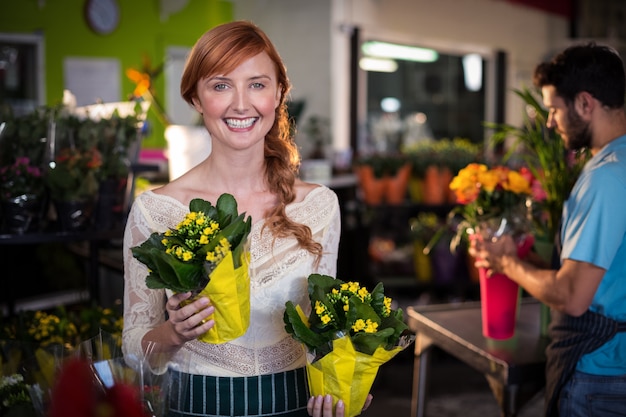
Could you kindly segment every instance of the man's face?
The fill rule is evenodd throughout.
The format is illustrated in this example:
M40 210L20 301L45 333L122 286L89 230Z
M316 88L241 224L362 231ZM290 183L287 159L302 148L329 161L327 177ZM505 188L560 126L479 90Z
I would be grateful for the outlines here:
M567 104L564 99L557 94L554 86L547 85L542 88L543 103L549 112L548 119L546 124L548 128L554 128L556 132L560 135L567 149L574 150L591 147L591 136L590 123L583 120L576 110L573 102Z

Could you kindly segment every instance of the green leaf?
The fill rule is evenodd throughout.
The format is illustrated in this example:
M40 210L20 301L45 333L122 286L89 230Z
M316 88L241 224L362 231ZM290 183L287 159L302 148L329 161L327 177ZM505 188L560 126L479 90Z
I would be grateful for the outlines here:
M230 194L224 193L218 199L216 204L217 210L217 220L221 227L231 223L237 214L237 203L234 197Z
M199 249L197 253L203 258L206 256L206 253L215 249L223 238L225 238L231 243L231 249L235 248L244 243L251 228L251 218L244 222L243 219L244 215L242 214L235 219L235 221L224 228L213 237L210 242Z
M382 329L384 330L374 333L366 333L362 332L355 334L352 338L354 348L358 351L370 355L372 355L379 346L385 347L387 344L387 340L393 333L393 329Z
M131 248L131 251L134 257L147 266L148 269L152 270L156 270L156 267L153 261L153 250L161 251L165 251L165 246L161 242L162 236L156 232L151 234L149 238L144 242L141 245Z
M311 274L308 279L308 291L311 296L317 287L319 289L324 293L328 293L333 288L339 288L345 282L330 276L318 274Z
M377 312L380 316L385 309L384 301L385 297L384 292L384 287L382 282L379 282L371 293L372 300L371 305L376 312Z
M206 284L207 279L204 273L204 269L202 264L194 263L189 263L181 261L174 257L167 254L163 251L153 250L152 260L156 266L155 271L167 285L167 287L177 292L181 292L194 291L203 288Z
M369 320L380 324L381 319L377 313L372 306L365 303L358 297L356 295L349 298L349 308L346 315L346 327L351 328L358 319Z
M189 207L190 212L202 212L208 217L212 219L217 221L218 212L216 208L209 202L200 198L196 198L191 200Z
M293 335L294 339L306 345L311 350L323 343L326 340L321 336L310 329L302 320L296 309L295 305L291 301L287 301L284 316L285 328L288 333Z

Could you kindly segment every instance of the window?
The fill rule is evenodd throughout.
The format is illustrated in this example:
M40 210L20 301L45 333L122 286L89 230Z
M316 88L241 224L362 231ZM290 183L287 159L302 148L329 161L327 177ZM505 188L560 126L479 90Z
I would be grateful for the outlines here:
M486 138L483 123L487 120L494 121L494 117L488 116L488 81L493 78L489 59L477 53L444 53L433 49L422 61L393 58L388 56L374 63L388 66L377 70L369 70L362 58L371 58L365 45L369 42L362 42L361 47L360 73L364 74L363 87L365 91L365 105L357 147L359 152L393 152L422 139L436 139L462 137L479 144Z
M6 104L10 106L16 115L28 113L40 105L44 104L43 67L43 41L41 35L17 35L0 33L0 104Z

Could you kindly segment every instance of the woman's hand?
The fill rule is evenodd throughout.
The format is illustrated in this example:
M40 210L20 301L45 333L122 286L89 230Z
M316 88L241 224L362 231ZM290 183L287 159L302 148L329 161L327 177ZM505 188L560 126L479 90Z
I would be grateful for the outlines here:
M320 395L311 397L308 402L307 406L307 410L310 416L315 417L344 417L345 405L342 400L338 400L335 408L335 412L333 415L333 400L331 395L328 394L324 396ZM373 398L372 394L368 394L364 405L361 411L365 411L371 404Z
M210 300L206 297L202 297L183 306L181 303L191 297L191 292L175 294L169 298L166 304L166 310L169 317L168 321L171 325L178 343L182 344L186 342L197 338L208 331L214 326L215 322L208 317L214 313L215 309L210 303Z

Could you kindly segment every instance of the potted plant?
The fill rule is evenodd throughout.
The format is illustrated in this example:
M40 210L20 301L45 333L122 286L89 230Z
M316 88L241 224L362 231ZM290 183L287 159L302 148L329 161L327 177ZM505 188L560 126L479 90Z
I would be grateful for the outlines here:
M406 155L401 153L375 153L360 157L356 161L355 169L361 190L363 191L363 198L367 204L376 205L385 202L392 204L400 204L405 200L408 187L408 182L411 171L411 165L410 161Z
M3 107L0 111L0 201L2 205L2 216L4 229L13 233L23 233L37 228L44 213L47 203L43 178L43 168L45 163L47 114L46 109L39 109L31 114L15 117L10 109Z
M420 212L417 216L410 219L409 222L414 251L413 258L415 271L418 281L423 282L430 282L433 274L431 261L428 254L424 254L424 247L430 242L441 227L441 222L436 214L432 212Z
M453 176L463 167L472 162L476 162L481 159L482 145L473 143L469 139L457 137L452 139L444 138L437 140L422 141L405 150L412 163L410 194L414 201L430 205L439 205L453 203L454 198L448 187Z
M33 164L28 157L17 157L13 164L0 167L0 200L2 204L2 214L5 229L14 233L23 233L37 226L45 208L44 185L41 168Z
M65 147L60 150L50 168L45 175L45 181L56 209L57 215L61 228L65 230L83 230L91 224L92 217L99 186L98 175L102 160L100 152L94 147L83 149L75 147Z
M567 150L563 141L555 130L546 128L548 113L541 105L536 97L537 92L524 88L513 92L524 101L526 106L523 127L506 124L486 124L496 130L492 138L492 145L498 145L510 138L514 139L513 145L504 156L504 161L512 161L514 157L522 160L517 162L526 166L537 180L546 194L542 200L534 199L533 203L536 221L534 225L536 241L545 241L552 242L558 230L563 204L580 173L584 164L590 155L585 151L576 153Z
M325 147L331 143L330 126L330 121L328 118L315 115L309 117L300 129L302 132L311 143L312 147L309 157L311 159L325 159L326 157Z
M110 116L99 118L88 118L81 121L77 133L85 143L93 143L100 153L102 161L97 177L99 184L98 197L95 216L99 228L108 228L122 223L124 218L129 175L131 171L131 160L135 159L140 143L139 118L133 114L122 117L115 109Z

